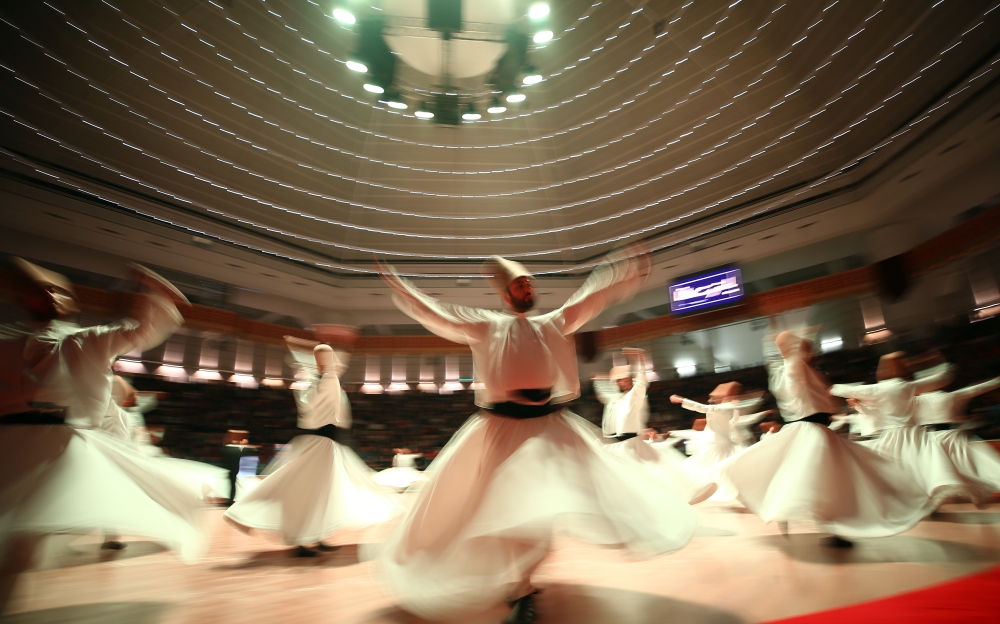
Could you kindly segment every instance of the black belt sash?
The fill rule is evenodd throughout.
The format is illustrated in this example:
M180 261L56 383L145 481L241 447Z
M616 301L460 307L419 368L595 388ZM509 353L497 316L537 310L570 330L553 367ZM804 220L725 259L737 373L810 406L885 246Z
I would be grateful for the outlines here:
M513 391L513 393L522 397L526 400L537 404L526 404L509 401L496 404L487 410L503 417L522 419L542 417L561 410L561 406L548 403L538 404L542 401L548 401L551 396L551 388L544 388L540 389L522 389Z
M922 425L926 431L944 431L951 430L955 428L955 423L937 423L933 424Z
M825 426L829 426L831 422L831 414L819 412L821 413L816 413L804 418L791 422L809 422Z
M634 438L638 436L638 434L634 432L630 433L621 433L613 437L620 442L628 440Z
M348 429L341 428L332 424L328 424L316 429L310 429L298 428L299 435L312 435L326 438L343 445L351 446L350 433Z
M0 425L64 425L64 413L57 411L30 411L0 416Z
M551 404L533 405L529 405L511 402L498 403L489 408L488 411L497 415L510 418L522 419L526 419L542 417L558 411L563 408L559 405Z

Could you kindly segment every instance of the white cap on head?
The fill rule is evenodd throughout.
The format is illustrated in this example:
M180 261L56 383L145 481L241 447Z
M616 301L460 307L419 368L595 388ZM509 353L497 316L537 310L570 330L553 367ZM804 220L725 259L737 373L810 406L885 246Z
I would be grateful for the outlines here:
M532 278L531 273L519 262L508 260L498 256L494 256L482 264L481 271L494 290L498 293L503 293L511 282L520 277L525 277Z
M332 370L336 363L337 359L333 350L329 345L323 344L318 344L313 350L314 356L318 365L327 370Z
M631 367L627 365L623 365L621 366L616 366L611 369L609 377L612 381L616 381L620 379L629 378L632 376Z

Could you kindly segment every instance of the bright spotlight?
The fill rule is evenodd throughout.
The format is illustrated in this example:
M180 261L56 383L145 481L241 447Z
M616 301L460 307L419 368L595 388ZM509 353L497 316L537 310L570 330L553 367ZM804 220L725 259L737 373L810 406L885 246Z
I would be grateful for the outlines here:
M481 114L474 111L463 113L462 118L468 121L475 121L481 119Z
M515 93L508 94L505 99L509 103L516 103L524 101L526 99L525 95L520 93L514 92Z
M355 16L350 12L344 9L340 8L335 8L333 12L333 17L337 20L343 23L348 24L354 24L356 20Z
M358 61L350 60L346 62L347 68L353 71L363 73L367 73L368 69L364 63Z
M523 79L523 84L527 86L533 85L538 83L542 81L543 77L539 74L532 74L526 75Z
M536 3L530 7L528 15L532 19L541 19L545 17L549 14L550 10L549 6L544 3Z
M388 106L395 109L402 110L407 108L407 105L400 101L392 100L387 102Z
M506 112L506 107L498 103L488 106L487 112L491 114L500 114Z
M377 85L366 83L362 86L366 91L377 94L381 94L384 93L384 89Z
M544 43L550 41L553 37L553 32L548 30L544 31L537 32L533 37L533 41L536 43Z
M435 114L427 110L418 110L413 114L417 117L421 119L432 119Z

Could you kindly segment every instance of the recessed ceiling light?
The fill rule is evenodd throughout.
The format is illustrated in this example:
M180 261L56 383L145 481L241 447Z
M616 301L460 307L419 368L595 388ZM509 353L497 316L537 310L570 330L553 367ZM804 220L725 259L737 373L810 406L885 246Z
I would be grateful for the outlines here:
M333 17L337 20L343 23L349 24L353 24L356 22L356 18L350 11L340 8L335 8L333 11Z
M533 41L536 43L544 43L550 41L553 37L553 32L549 30L537 32L533 37Z
M347 68L353 71L361 73L367 73L368 70L367 65L359 61L353 60L348 60L346 63Z
M541 19L549 15L550 9L548 5L544 3L536 3L530 7L528 15L532 19Z
M368 83L364 83L363 87L366 91L377 94L383 94L385 89L380 86Z

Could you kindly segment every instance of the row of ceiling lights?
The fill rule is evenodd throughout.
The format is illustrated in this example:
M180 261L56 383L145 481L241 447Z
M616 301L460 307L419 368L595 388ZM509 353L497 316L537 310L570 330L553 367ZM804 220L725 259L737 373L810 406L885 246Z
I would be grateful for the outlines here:
M378 101L396 110L405 110L409 107L394 87L388 89L373 82L364 82L363 87L365 91L381 96ZM522 103L527 97L517 90L506 94L501 101L502 92L497 92L487 105L487 113L495 115L505 113L507 109L505 103ZM545 19L551 11L546 3L535 3L529 8L528 17L536 21ZM525 70L521 85L530 86L542 82L545 78L530 64ZM337 21L349 25L355 24L358 20L351 11L343 7L338 7L333 10L333 16ZM475 104L470 102L463 106L461 116L464 121L479 121L482 117ZM358 73L369 73L368 65L362 60L352 56L346 63L347 68ZM426 103L421 103L414 113L415 117L427 120L435 118L434 112L428 109ZM553 38L553 32L549 30L540 30L533 35L532 40L537 44L548 42Z

